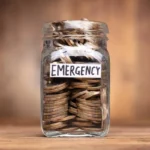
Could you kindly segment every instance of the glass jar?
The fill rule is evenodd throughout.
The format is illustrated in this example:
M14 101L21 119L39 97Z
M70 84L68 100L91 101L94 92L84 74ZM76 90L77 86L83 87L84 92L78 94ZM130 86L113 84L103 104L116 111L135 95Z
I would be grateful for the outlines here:
M67 21L62 21L46 23L43 28L44 36L43 49L41 59L41 122L42 130L45 136L50 137L88 137L97 136L102 137L107 135L109 129L110 119L110 102L109 98L110 92L110 66L109 55L107 49L107 40L106 34L108 33L108 29L106 24L102 22L97 22L85 20L65 20Z

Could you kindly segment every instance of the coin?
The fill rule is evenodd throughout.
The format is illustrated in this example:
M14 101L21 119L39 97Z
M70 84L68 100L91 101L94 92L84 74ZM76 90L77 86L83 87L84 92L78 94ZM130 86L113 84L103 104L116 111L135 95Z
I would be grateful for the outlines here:
M71 101L70 100L70 105L76 108L77 107L76 103L75 103Z
M44 98L45 101L54 101L60 99L66 98L68 96L69 92L66 92L58 94L45 95Z
M79 111L77 114L77 116L81 117L82 118L87 119L93 121L100 121L103 120L99 117L100 118L96 118L90 115L90 116L84 113Z
M54 113L43 113L43 116L46 118L50 118L55 117L60 115L67 114L67 111L57 111Z
M71 85L73 88L87 88L89 86L88 83L84 82L86 83L82 82L84 83L80 82L72 82Z
M101 106L100 101L101 100L87 100L79 98L75 99L81 104L82 104L93 107L100 107Z
M74 119L76 116L74 115L70 115L60 120L61 121L66 121Z
M53 130L62 128L66 126L66 124L62 122L56 122L58 123L53 123L48 125L44 125L44 129L48 129Z
M79 108L86 111L95 112L100 112L101 108L100 106L93 107L93 106L86 105L86 103L77 103L78 108Z
M90 121L88 119L84 119L79 117L76 117L76 120L79 121Z
M81 122L77 121L79 122L75 121L77 122L72 122L73 125L81 127L90 127L94 125L92 123L88 121L89 122Z
M100 83L100 79L90 79L86 80L86 82L91 83Z
M64 115L58 116L53 118L43 119L45 121L49 121L56 122L66 117L68 115L64 114L66 115L62 114Z
M47 93L54 93L59 92L67 87L67 85L63 85L63 86L53 89L50 89L44 88L44 92Z
M69 112L73 114L77 114L77 109L72 107L70 107L69 110Z
M55 85L51 84L45 87L44 86L44 90L52 90L62 87L66 87L68 85L65 81L65 83L57 84Z
M74 44L73 40L69 39L65 39L65 40L69 46L73 46Z
M82 113L83 115L88 116L94 118L101 118L102 116L102 114L98 112L98 113L90 111L86 111L84 110L78 109L78 113Z
M61 129L58 131L65 133L69 132L67 133L69 133L74 131L78 129L77 127L69 127Z
M65 112L67 112L67 108L66 110L62 109L58 109L54 111L49 110L45 111L44 109L43 113L46 113L52 115L59 114Z
M81 129L88 132L100 132L104 130L101 128L95 128L91 127L93 128L88 128L82 127Z
M84 91L78 92L75 94L73 94L72 99L73 99L80 96L85 94L89 92L86 90Z
M95 89L95 91L100 90L101 86L94 87L90 86L86 88L88 89L86 90L89 90L94 91Z
M44 107L56 107L60 105L63 105L67 103L67 99L69 98L66 98L58 101L54 101L47 103L44 104Z
M44 109L44 111L53 112L57 110L64 110L64 111L68 109L68 104L67 103L64 105L59 105L56 107L50 106L52 107L44 107L43 111Z
M86 92L83 96L82 94L81 98L86 99L91 97L96 96L100 94L100 91L88 91L90 92Z

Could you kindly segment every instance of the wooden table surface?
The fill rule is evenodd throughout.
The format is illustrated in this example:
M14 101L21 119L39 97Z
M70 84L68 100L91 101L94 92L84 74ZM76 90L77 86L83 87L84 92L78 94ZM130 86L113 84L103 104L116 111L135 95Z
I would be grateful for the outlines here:
M1 126L0 129L0 150L81 150L133 150L150 150L150 128L138 127L139 128L119 127L114 127L110 128L110 131L108 136L104 138L47 138L43 136L40 127L36 126Z

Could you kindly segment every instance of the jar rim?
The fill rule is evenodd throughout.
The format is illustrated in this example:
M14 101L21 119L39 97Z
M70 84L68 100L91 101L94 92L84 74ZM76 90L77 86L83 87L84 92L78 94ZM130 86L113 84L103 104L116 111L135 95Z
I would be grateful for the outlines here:
M60 21L54 21L45 23L43 29L44 36L49 35L49 36L53 36L53 33L59 33L59 37L61 32L61 35L65 35L65 34L69 36L82 36L86 34L93 35L98 35L99 32L106 34L109 33L108 27L106 23L98 21L82 20L64 20ZM69 33L70 32L72 32L74 33L70 35L65 33ZM77 32L74 32L75 31Z

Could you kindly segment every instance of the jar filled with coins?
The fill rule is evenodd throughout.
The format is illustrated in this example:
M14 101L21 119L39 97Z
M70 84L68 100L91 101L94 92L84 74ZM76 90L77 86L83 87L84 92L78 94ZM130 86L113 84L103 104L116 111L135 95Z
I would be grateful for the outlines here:
M45 24L43 30L44 34L43 43L43 49L41 57L41 122L42 130L45 136L50 137L92 137L96 136L101 137L107 135L109 129L110 119L110 102L109 98L110 94L110 64L109 55L107 49L107 39L108 28L106 24L102 22L98 22L86 20L67 20L63 21L51 22Z

